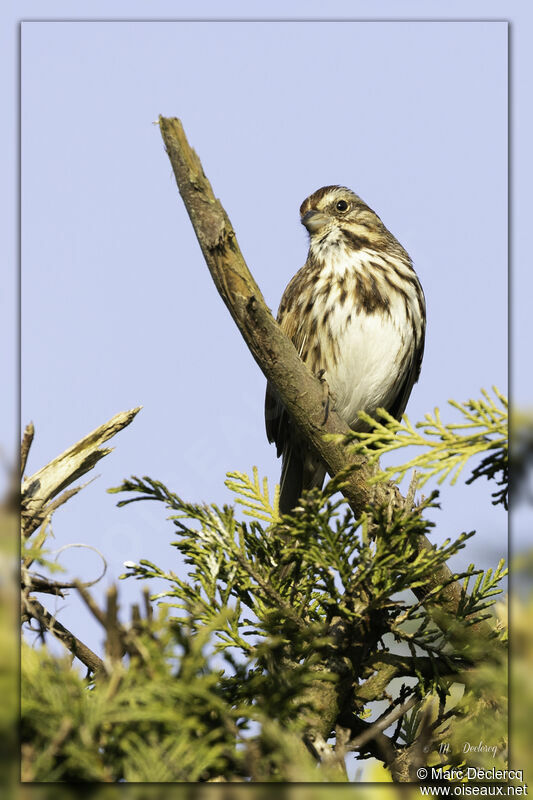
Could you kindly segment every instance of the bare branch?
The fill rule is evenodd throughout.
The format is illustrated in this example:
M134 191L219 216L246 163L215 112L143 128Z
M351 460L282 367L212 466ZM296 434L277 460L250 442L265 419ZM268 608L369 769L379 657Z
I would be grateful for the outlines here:
M419 701L419 696L413 695L403 703L381 717L359 736L352 740L346 745L347 749L354 750L359 750L369 741L381 733L409 710L414 705Z
M435 674L435 668L443 676L448 674L451 681L461 668L466 670L470 664L466 661L456 661L455 666L456 672L454 672L445 659L433 658L426 656L406 656L394 653L380 653L371 664L371 668L375 670L371 676L357 687L355 694L356 698L363 703L380 699L389 684L395 677L418 674L428 678Z
M33 423L31 421L25 428L21 445L20 465L21 477L23 476L30 448L33 441L35 430Z
M58 497L57 497L39 512L35 513L33 517L23 514L23 532L25 538L29 538L35 530L47 520L55 510L65 503L69 499L78 493L85 485L72 488L65 491Z
M23 612L27 618L33 618L37 620L43 628L53 634L57 639L63 643L66 648L93 672L103 672L105 668L104 663L98 656L79 639L53 617L36 599L27 597L23 597Z
M106 628L106 615L100 608L87 589L80 581L76 581L75 585L80 595L95 618L100 623L103 628Z
M140 407L119 414L86 436L29 478L23 481L21 498L22 512L21 516L25 535L27 536L39 526L35 524L38 519L42 522L59 504L58 500L54 505L50 501L69 485L93 468L98 461L113 450L109 448L99 449L102 444L130 424L140 409ZM69 498L68 494L61 502Z

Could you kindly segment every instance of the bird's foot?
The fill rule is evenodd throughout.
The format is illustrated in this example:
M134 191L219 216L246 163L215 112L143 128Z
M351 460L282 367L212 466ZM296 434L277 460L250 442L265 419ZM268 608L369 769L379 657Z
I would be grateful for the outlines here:
M317 374L317 377L321 383L323 392L322 406L324 409L324 417L321 424L324 425L328 420L330 408L334 409L335 407L334 399L331 393L327 382L324 376L326 371L325 369L321 369Z

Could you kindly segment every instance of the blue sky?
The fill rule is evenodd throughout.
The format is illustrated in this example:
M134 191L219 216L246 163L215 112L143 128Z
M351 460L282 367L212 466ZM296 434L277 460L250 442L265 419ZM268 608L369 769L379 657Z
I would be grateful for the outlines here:
M308 243L297 212L302 199L325 183L344 183L362 196L409 251L424 287L428 308L428 335L422 374L406 411L414 421L438 405L446 418L447 399L467 400L493 384L507 392L507 339L508 19L512 19L512 155L522 165L512 178L513 340L515 358L525 353L531 278L526 267L531 156L525 146L531 126L525 93L527 30L531 35L531 12L526 4L487 2L482 11L500 21L476 21L479 4L447 2L442 8L474 21L286 21L266 22L30 21L22 24L21 93L21 149L22 425L33 419L37 431L28 468L31 473L117 412L141 404L145 406L133 424L114 440L115 451L97 466L100 477L56 514L54 546L83 541L100 549L109 561L108 575L94 591L98 598L122 570L122 562L144 557L173 568L172 531L163 510L144 503L118 510L106 490L131 474L151 475L192 501L230 501L223 477L231 468L249 472L254 464L275 484L280 466L265 438L262 414L264 380L213 286L176 187L155 121L159 115L179 116L213 186L233 222L242 251L270 307L275 311L286 283L305 260ZM493 565L506 551L506 515L491 506L489 484L461 485L443 488L435 538L439 540L475 528L478 534L454 566ZM64 624L73 625L90 646L100 650L100 633L71 597L59 606ZM16 192L16 159L12 160L2 223L12 262L16 261L16 217L11 201ZM306 3L306 16L368 17L370 3ZM76 550L61 559L86 580L99 571L96 555ZM531 403L531 377L517 365L513 373L516 402ZM159 18L186 12L192 4L154 2L149 11ZM41 4L19 3L16 18L46 17ZM303 6L269 4L268 15L303 16ZM90 4L91 17L122 14L121 4ZM372 14L399 16L397 3L373 3ZM401 16L414 17L426 12L427 4L404 2ZM2 34L14 55L15 9ZM138 598L138 583L120 584L124 603ZM7 296L4 326L14 319L9 302L15 294L16 274ZM47 3L47 13L60 18L70 5ZM4 441L12 442L8 407L3 415ZM233 17L250 11L236 2L224 10ZM144 13L145 5L129 3L128 16ZM517 538L525 538L525 522L518 516ZM202 12L207 16L219 7L205 2ZM14 146L15 129L1 133Z

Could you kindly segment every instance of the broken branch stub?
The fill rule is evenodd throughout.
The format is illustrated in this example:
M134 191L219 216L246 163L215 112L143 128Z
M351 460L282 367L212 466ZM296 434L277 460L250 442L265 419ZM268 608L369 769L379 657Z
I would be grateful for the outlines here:
M21 490L21 517L24 535L28 537L59 504L50 502L64 489L92 469L99 460L111 452L112 448L101 448L102 444L114 436L131 422L139 411L140 406L131 410L119 413L66 450L33 475L23 480ZM64 496L66 500L74 490Z

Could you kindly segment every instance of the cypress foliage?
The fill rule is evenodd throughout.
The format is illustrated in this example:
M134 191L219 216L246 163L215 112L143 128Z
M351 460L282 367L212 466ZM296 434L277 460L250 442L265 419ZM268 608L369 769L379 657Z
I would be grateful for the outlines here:
M381 417L366 434L350 435L351 444L372 459L399 447L419 444L423 455L377 474L375 480L399 479L415 466L418 471L404 506L370 504L358 518L336 493L343 479L307 493L291 515L279 515L277 488L272 495L257 473L228 472L226 484L236 498L233 505L198 504L186 501L160 481L133 476L111 491L125 495L117 505L149 500L162 503L170 513L169 536L177 557L171 568L158 566L148 559L127 563L123 579L157 582L159 589L133 610L129 625L119 622L116 591L109 594L106 608L99 609L85 589L77 588L106 632L106 654L84 677L68 657L54 657L45 646L35 650L23 642L22 693L22 778L31 781L345 781L353 759L376 758L395 781L415 780L419 766L495 765L493 753L464 753L462 742L483 738L495 745L501 768L506 754L506 625L494 601L506 572L503 562L484 572L471 566L451 578L462 583L460 607L450 616L446 600L446 585L434 585L431 578L449 558L467 546L474 532L464 533L426 549L417 548L419 537L430 534L433 526L424 513L439 502L436 490L415 505L413 491L431 476L444 478L478 456L471 480L483 475L497 482L496 502L507 501L506 415L485 392L480 401L453 405L468 417L462 424L444 426L437 411L417 426ZM46 523L24 539L26 622L35 617L31 564L46 568Z

